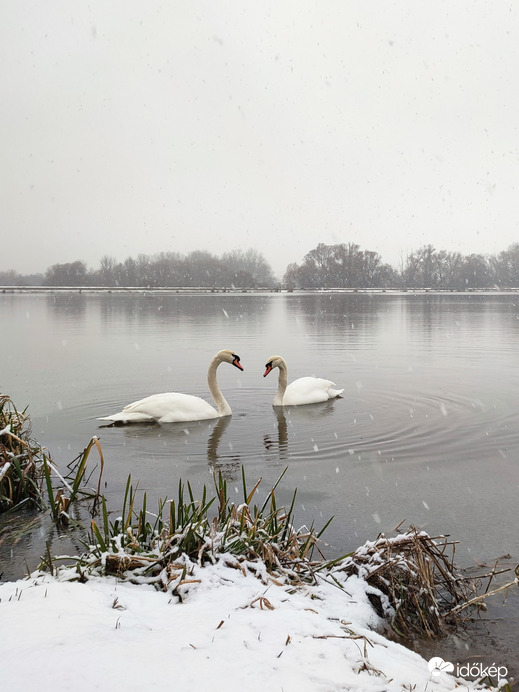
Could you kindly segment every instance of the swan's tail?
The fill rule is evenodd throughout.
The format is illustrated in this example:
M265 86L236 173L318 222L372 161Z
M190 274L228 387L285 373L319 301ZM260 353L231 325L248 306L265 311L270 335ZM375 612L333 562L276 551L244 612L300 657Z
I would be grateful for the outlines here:
M332 388L331 387L328 391L329 397L332 398L340 397L344 391L344 389L337 390Z
M124 411L110 416L97 418L97 420L114 422L127 423L150 422L157 420L153 417L139 412L124 412Z

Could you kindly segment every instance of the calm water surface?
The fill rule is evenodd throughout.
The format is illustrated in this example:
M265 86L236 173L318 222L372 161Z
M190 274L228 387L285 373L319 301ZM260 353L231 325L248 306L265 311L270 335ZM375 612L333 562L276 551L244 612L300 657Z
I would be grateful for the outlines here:
M414 524L434 535L446 533L458 541L457 562L466 568L509 553L518 558L517 503L519 484L519 414L518 394L519 296L511 294L410 294L128 295L1 295L0 308L3 337L0 341L1 389L21 408L28 406L35 439L47 446L54 460L63 468L97 435L105 455L104 489L113 510L119 511L128 474L149 499L175 497L179 480L189 481L196 491L212 483L212 470L220 469L241 501L241 466L251 487L261 477L260 500L288 465L287 472L277 492L279 503L288 503L297 487L297 522L322 526L332 514L335 518L326 533L325 557L337 557L384 532L392 536L394 526ZM193 423L104 427L96 418L119 411L126 403L160 391L181 391L210 399L206 381L207 366L215 351L231 348L241 356L244 373L223 363L218 372L219 383L234 412L231 418ZM342 400L276 411L272 406L278 371L263 379L264 365L273 353L286 357L290 380L307 374L329 378L345 390ZM32 532L11 530L0 546L4 579L22 576L26 563L36 568L46 539L54 540L53 553L62 552L54 528L40 518L32 518Z

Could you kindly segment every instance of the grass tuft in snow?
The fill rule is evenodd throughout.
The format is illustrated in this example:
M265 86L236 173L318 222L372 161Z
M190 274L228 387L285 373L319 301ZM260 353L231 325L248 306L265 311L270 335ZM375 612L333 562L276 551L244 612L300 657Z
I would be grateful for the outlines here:
M249 491L242 471L244 501L237 505L230 499L226 482L220 473L214 476L215 494L210 498L204 485L201 499L195 500L190 484L179 483L176 500L159 500L157 512L149 512L145 493L140 507L136 508L136 490L128 476L121 515L112 521L103 495L100 501L100 515L97 521L92 518L90 540L85 553L75 560L76 579L87 580L89 575L114 575L133 582L153 584L158 588L179 595L178 587L190 582L194 569L220 560L242 572L253 574L265 583L269 580L287 584L316 583L315 571L322 561L313 559L314 549L329 522L318 532L312 528L294 528L293 510L296 492L288 509L277 507L275 490L286 469L261 505L251 504L262 479ZM46 559L40 568L53 568Z
M104 463L102 451L98 439L94 436L81 454L68 465L68 470L62 475L46 450L31 437L31 428L30 419L26 409L20 413L8 395L0 395L0 513L17 510L27 503L40 509L49 508L52 517L58 525L67 526L71 517L69 511L74 500L93 499L91 510L95 514L100 496L100 486ZM100 471L96 490L86 488L87 478L87 461L94 446L98 450L100 461Z
M42 465L48 457L44 449L31 438L31 428L29 419L26 410L19 412L8 395L0 395L0 513L7 512L26 504L31 504L38 507L43 507L42 490L42 477L41 473Z

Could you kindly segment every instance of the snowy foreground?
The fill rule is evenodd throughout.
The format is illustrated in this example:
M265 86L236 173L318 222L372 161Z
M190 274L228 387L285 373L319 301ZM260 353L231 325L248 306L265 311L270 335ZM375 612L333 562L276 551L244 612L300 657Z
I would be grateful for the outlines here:
M347 593L327 581L292 593L286 585L265 587L258 579L219 563L199 569L192 577L183 603L147 585L134 585L111 578L94 577L84 584L66 580L66 570L60 580L47 574L34 574L30 579L0 584L0 689L9 691L71 689L79 692L97 690L162 690L246 692L329 692L348 690L361 692L477 690L475 683L454 678L455 673L441 672L417 654L387 639L373 630L381 624L366 596L366 583L355 575L346 581Z

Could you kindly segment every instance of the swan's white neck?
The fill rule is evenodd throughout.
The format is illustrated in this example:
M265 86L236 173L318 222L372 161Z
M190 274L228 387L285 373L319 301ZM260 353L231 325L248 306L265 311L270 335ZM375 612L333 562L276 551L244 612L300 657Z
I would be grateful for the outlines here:
M278 367L279 371L278 382L278 389L276 394L274 398L273 405L279 406L283 405L283 400L288 383L288 375L286 363L282 358Z
M218 384L216 376L217 369L221 361L219 357L215 356L210 363L208 371L208 386L213 399L215 403L220 417L231 415L232 411L228 403L222 393Z

